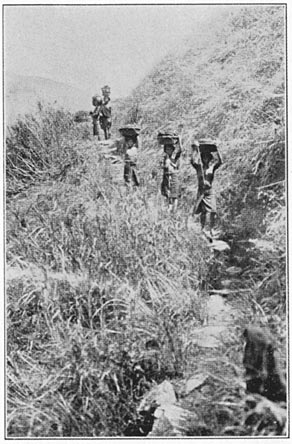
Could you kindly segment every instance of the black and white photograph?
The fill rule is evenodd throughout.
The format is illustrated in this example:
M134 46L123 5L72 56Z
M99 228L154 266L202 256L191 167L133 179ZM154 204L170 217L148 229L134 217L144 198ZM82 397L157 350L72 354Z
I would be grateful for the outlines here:
M288 179L288 37L287 3L150 3L28 4L2 4L4 264L4 433L7 440L146 439L227 439L290 438L289 422Z

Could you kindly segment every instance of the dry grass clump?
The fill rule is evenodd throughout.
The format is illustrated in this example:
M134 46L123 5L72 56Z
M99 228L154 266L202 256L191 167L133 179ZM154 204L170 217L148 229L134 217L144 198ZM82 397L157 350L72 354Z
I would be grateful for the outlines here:
M28 186L38 183L45 180L63 180L69 170L83 160L77 155L76 146L77 139L81 139L81 134L77 132L72 115L68 112L44 106L40 103L38 113L33 115L29 114L25 115L24 118L19 118L15 124L7 129L6 144L6 165L7 191L8 195L12 195L24 189Z
M137 402L151 382L146 375L135 373L135 363L145 351L145 342L154 337L160 345L163 368L154 376L154 380L183 373L186 364L181 352L185 323L189 320L198 325L203 322L205 301L200 298L200 285L207 270L205 263L207 252L204 242L195 236L191 241L185 232L185 215L178 215L172 220L164 209L148 203L148 189L132 192L119 188L109 176L110 167L107 161L103 161L93 146L89 151L87 146L79 149L84 161L80 168L78 163L62 182L47 182L34 188L20 198L7 200L7 249L8 273L7 292L8 394L8 436L119 436L135 426ZM72 183L72 177L78 174L81 167L80 181Z

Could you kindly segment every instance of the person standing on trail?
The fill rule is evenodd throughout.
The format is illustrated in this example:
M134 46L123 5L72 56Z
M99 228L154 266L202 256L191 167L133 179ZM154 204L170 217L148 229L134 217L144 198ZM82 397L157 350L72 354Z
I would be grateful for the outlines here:
M112 113L111 105L110 107L109 103L111 99L110 98L110 87L106 86L102 88L102 92L103 96L102 103L100 109L100 115L99 119L100 125L102 129L104 132L105 140L107 140L111 138L111 133L110 131L112 123L111 117Z
M198 141L195 141L192 145L193 153L192 151L191 162L197 173L198 181L198 191L197 200L194 209L194 214L200 214L201 226L204 233L211 242L212 240L214 232L215 220L217 212L216 203L216 199L213 186L213 183L215 172L222 164L222 160L216 145L213 141L205 140ZM205 230L206 224L210 231Z
M124 140L123 149L122 149L124 156L124 181L127 186L133 185L136 187L140 185L140 182L138 177L137 168L138 148L140 147L139 138L140 129L135 125L129 124L119 129L120 134L123 136Z
M99 142L101 140L100 133L99 121L100 117L101 107L102 103L102 99L101 97L96 95L92 99L92 103L95 107L93 113L91 110L90 114L92 118L93 126L93 135L98 137Z
M132 184L135 186L139 186L140 184L137 172L137 168L138 146L139 146L138 135L125 136L125 155L124 160L125 158L124 171L124 178L125 182L128 186Z
M163 168L163 174L161 186L161 194L167 199L168 203L168 208L171 213L171 211L175 212L177 208L179 193L179 177L178 177L180 162L180 157L182 152L182 148L181 144L180 137L173 133L164 133L166 134L158 133L158 139L159 143L164 145Z

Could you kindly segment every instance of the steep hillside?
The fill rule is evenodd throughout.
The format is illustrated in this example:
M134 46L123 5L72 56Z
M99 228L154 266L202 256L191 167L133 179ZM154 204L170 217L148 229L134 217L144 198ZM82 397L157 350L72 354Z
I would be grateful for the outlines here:
M82 109L86 110L90 105L90 96L83 91L66 84L39 77L32 77L13 74L5 74L5 93L4 97L5 103L5 117L8 124L13 123L18 115L23 115L29 112L33 112L37 110L37 103L41 102L53 104L57 108L63 107L71 112L75 112Z
M269 400L264 392L247 395L243 357L243 332L247 324L267 328L273 337L272 345L267 348L260 377L279 374L272 357L273 349L279 353L278 368L286 370L286 285L284 67L283 7L246 7L221 21L202 36L197 32L181 53L166 57L128 99L114 103L114 132L121 123L140 121L143 141L139 156L140 187L134 190L123 186L123 166L118 143L96 142L89 122L76 123L69 112L43 107L10 127L6 142L7 200L6 204L7 364L7 433L10 438L29 437L102 437L153 436L284 436L287 411L284 399ZM219 137L225 163L216 174L221 239L228 241L229 248L218 252L202 235L199 223L192 211L197 189L196 175L189 162L191 139L200 136ZM159 191L161 176L159 162L162 151L156 140L158 129L171 126L176 129L183 123L182 138L184 148L181 171L181 194L177 212L171 215ZM144 395L159 383L175 387L170 394L164 392L165 411L150 403L148 411L139 409ZM185 417L184 427L177 427L179 414Z
M284 80L285 55L284 38L284 7L259 7L250 6L234 16L227 17L221 26L221 30L212 32L203 41L190 39L186 44L184 51L180 54L169 55L148 75L134 92L131 99L138 104L144 125L149 126L149 133L168 123L184 123L187 129L195 135L206 134L226 140L246 138L253 132L266 129L275 116L282 118L285 91Z
M139 120L144 138L144 148L149 150L149 167L155 171L161 153L156 140L157 131L168 126L176 130L183 124L182 139L184 147L184 160L182 168L182 201L191 206L195 192L189 192L195 182L195 173L189 166L190 145L193 138L210 137L218 139L224 163L217 176L217 180L221 225L228 227L228 236L256 237L268 228L266 218L269 212L268 221L272 218L270 210L279 216L282 223L281 234L285 231L284 211L285 197L285 29L283 6L248 6L226 16L218 30L218 22L215 32L212 27L202 38L197 34L187 42L182 53L169 55L149 74L126 102L120 102L119 121Z
M186 43L185 50L180 54L169 55L149 74L128 100L125 110L120 113L124 121L139 120L143 129L144 141L143 145L148 155L149 174L157 169L161 152L156 140L157 130L170 126L176 130L183 124L182 137L184 152L181 170L181 207L191 211L196 195L196 175L189 162L191 139L201 137L217 138L224 163L216 175L219 224L224 239L231 242L255 238L264 239L270 247L262 252L258 270L246 275L246 281L264 279L265 284L260 286L261 295L270 301L285 303L286 206L285 201L285 25L283 6L247 6L226 17L214 34L212 27L201 40L197 35ZM271 274L280 269L278 284L272 283ZM158 187L160 178L158 173Z

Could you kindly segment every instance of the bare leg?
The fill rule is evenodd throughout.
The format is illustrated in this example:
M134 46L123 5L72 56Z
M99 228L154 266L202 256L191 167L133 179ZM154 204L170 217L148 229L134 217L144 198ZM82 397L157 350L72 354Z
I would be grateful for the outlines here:
M176 198L174 199L173 200L173 212L176 212L177 210L178 203L178 199Z
M176 198L169 198L169 204L168 211L171 212L175 213L177 209L178 201L178 199Z
M212 213L208 212L206 214L206 227L210 232L211 218L211 214Z
M201 227L204 234L209 241L212 242L212 237L210 229L210 213L208 212L202 212L201 215Z
M97 136L99 141L101 140L100 136L99 127L98 123L94 123L93 126L93 135L96 136Z
M206 219L206 214L205 212L201 212L200 219L202 231L205 227Z
M210 231L213 236L214 227L215 227L216 214L217 213L213 212L211 213L210 214Z

